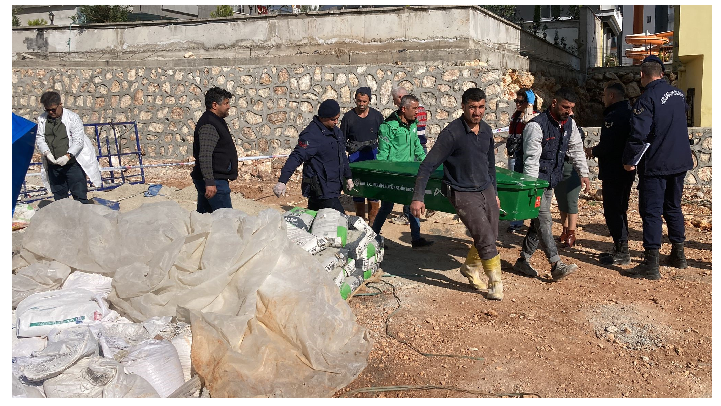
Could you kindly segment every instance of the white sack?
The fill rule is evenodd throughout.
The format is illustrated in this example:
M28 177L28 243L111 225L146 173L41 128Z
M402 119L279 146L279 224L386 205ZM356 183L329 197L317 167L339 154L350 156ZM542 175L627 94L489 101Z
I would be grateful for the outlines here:
M92 292L104 298L106 298L112 289L111 282L112 284L112 278L104 276L100 274L94 274L77 271L69 275L63 284L62 289L82 288Z
M29 385L25 384L16 376L12 376L12 398L45 398L42 386Z
M171 394L185 382L183 372L177 352L172 343L166 340L155 340L151 339L143 342L129 349L127 354L121 361L128 372L134 373L142 377L149 382L161 397L166 397Z
M81 324L85 325L97 322L110 313L110 311L102 298L84 289L62 289L53 291L37 293L30 296L19 303L16 309L17 321L17 333L19 337L46 336L51 330L69 328Z
M158 394L146 380L138 375L126 373L124 367L119 363L110 359L95 356L82 359L61 374L44 382L43 387L47 398L159 398Z
M347 238L348 226L348 219L346 215L332 208L319 209L310 231L312 234L327 241L329 246L339 248L345 246Z
M15 308L22 300L35 293L48 291L57 289L61 286L72 270L66 265L56 261L42 261L22 268L12 275L12 307Z
M16 362L20 365L22 376L31 381L41 381L58 375L82 358L98 353L98 343L88 327L84 326L78 326L59 331L48 337L48 344L42 351L34 353L32 357L26 358L17 358Z

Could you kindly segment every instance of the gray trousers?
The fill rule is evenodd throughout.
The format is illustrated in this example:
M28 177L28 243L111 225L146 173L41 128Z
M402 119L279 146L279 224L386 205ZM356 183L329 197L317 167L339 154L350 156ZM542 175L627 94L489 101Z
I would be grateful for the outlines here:
M522 244L521 257L527 260L529 260L538 247L539 243L550 263L554 263L560 260L555 240L554 241L552 230L552 218L550 208L554 192L553 189L547 189L543 194L541 200L538 217L531 220L531 224L525 237Z
M493 258L498 255L496 244L498 233L499 210L493 185L480 192L468 192L456 191L449 189L449 200L456 210L462 223L467 227L473 239L476 248L481 259L486 260Z

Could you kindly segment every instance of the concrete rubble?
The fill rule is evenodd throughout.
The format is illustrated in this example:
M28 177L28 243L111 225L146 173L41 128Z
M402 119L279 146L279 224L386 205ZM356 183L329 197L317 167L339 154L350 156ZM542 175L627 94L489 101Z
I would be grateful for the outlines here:
M157 196L143 197L149 185L125 185L107 192L92 192L92 196L120 202L120 211L98 204L86 206L67 198L35 210L27 228L13 233L13 397L328 397L351 382L365 368L372 345L365 328L359 325L344 298L378 268L383 255L383 242L361 218L319 211L306 218L308 228L294 219L293 210L285 214L236 195L233 199L234 209L223 209L209 215L194 212L194 187L179 190L165 186Z

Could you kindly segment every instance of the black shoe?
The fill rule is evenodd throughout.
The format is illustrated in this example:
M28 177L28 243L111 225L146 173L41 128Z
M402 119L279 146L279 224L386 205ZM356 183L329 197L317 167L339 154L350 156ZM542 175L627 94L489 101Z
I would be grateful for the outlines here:
M412 241L412 248L421 248L428 247L434 244L434 241L429 241L424 238L420 238L420 239Z
M687 268L687 263L684 251L684 242L680 243L672 243L672 249L670 255L667 257L666 262L667 265L678 269L683 269Z
M608 253L604 253L599 256L599 262L604 265L626 265L631 263L630 256L628 249L628 242L619 242L614 244L614 248L612 252Z
M639 279L643 278L651 280L657 280L662 279L659 270L659 249L646 249L644 253L644 259L640 264L633 268L622 273L624 275L632 278Z

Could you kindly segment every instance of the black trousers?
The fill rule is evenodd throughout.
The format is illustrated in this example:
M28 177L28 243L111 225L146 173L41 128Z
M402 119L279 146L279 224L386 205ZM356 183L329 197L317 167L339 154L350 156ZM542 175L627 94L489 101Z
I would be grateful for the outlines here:
M662 215L666 222L668 229L668 236L671 243L681 243L685 241L685 229L684 218L681 206L681 200L686 172L677 174L657 176L639 176L638 188L639 192L639 211L643 224L643 245L645 249L660 249L662 240Z
M624 242L628 242L628 222L627 213L632 185L635 178L629 178L625 179L619 178L612 180L602 180L602 187L603 208L606 224L614 243Z
M333 198L329 199L320 199L313 197L308 197L308 209L316 211L323 208L332 208L344 214L345 212L343 207L338 197Z
M48 179L55 201L68 197L68 193L71 193L74 199L84 204L89 204L90 202L87 198L88 187L85 173L82 168L74 158L63 166L48 163L47 170Z

